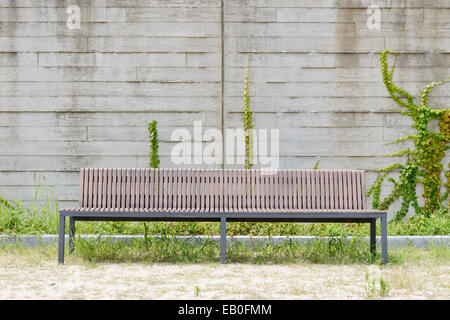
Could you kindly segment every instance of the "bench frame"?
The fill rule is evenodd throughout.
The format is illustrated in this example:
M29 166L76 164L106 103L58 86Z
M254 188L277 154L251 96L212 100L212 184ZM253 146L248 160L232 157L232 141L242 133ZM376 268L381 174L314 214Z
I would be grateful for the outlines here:
M226 232L226 221L233 222L239 221L242 222L316 222L337 223L341 222L364 223L370 223L370 253L376 255L376 220L380 218L381 226L381 241L382 265L387 264L388 258L387 227L387 213L382 211L375 213L355 213L350 211L347 213L337 212L321 213L294 213L290 212L258 213L257 212L235 213L185 212L133 212L81 211L61 210L59 218L58 263L63 265L64 261L65 231L65 218L69 217L69 253L72 253L74 248L75 226L75 221L200 221L221 222L220 246L221 256L220 263L226 264L226 251L227 247Z

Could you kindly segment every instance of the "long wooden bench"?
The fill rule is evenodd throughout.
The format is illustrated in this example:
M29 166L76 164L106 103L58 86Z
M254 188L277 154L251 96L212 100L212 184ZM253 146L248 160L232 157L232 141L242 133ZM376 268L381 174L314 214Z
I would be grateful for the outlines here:
M370 249L372 254L376 254L376 220L381 219L381 239L382 263L387 264L387 212L367 209L365 176L364 171L348 170L303 170L281 169L272 173L258 169L109 169L87 168L80 170L80 186L79 207L60 210L58 263L64 263L65 218L69 216L69 252L73 252L73 243L76 221L217 221L221 223L221 263L226 263L226 221L279 222L347 222L370 223Z

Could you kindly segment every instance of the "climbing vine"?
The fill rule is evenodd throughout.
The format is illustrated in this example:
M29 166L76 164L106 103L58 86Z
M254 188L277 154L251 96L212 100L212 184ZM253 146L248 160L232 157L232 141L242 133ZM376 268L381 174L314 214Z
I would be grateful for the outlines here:
M423 214L427 216L436 211L442 209L449 195L450 175L448 169L445 174L447 180L444 185L446 189L445 193L441 193L441 173L443 169L442 161L445 156L445 151L450 149L450 108L434 109L429 104L428 96L433 88L447 82L445 81L432 82L421 91L421 97L420 106L414 103L412 95L403 89L395 85L392 80L395 67L395 61L390 71L387 62L388 55L399 55L387 49L380 54L381 70L384 84L391 97L402 109L400 113L409 117L413 120L416 133L395 140L390 143L397 143L409 140L413 142L414 149L407 148L386 156L393 157L401 157L406 159L406 163L395 163L378 170L380 173L374 183L367 191L368 196L373 195L373 209L387 210L392 203L401 198L401 206L394 219L399 220L405 217L411 205L417 214ZM400 170L400 177L396 180L391 177L387 178L394 186L392 191L382 202L380 199L381 185L388 175L395 170ZM419 205L416 190L417 184L423 184L423 195L425 202L423 206ZM432 120L438 120L439 132L430 131L428 127ZM449 209L449 203L446 208Z
M150 147L150 152L148 153L149 157L149 166L152 168L158 168L160 163L158 152L159 148L158 140L157 123L157 122L158 121L154 120L148 124L148 128Z
M245 143L245 168L250 169L253 165L253 134L252 129L254 128L253 119L253 112L250 107L250 82L249 78L250 74L250 55L248 61L247 71L245 75L243 97L243 107L244 113L242 118L243 122L244 129Z

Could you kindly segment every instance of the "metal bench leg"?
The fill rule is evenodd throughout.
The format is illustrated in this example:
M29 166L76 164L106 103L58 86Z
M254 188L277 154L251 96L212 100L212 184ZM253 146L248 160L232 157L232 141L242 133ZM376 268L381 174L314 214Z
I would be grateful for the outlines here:
M381 237L382 257L382 263L383 265L387 264L388 258L388 252L387 233L387 217L382 217L381 220Z
M74 250L74 246L75 228L75 218L73 217L69 217L69 254L72 254Z
M376 219L372 219L370 223L370 253L374 256L376 256Z
M227 247L226 232L226 219L225 217L221 217L221 227L220 246L221 256L220 260L221 264L226 264L226 251Z
M60 264L64 264L64 251L65 231L65 216L61 214L59 216L59 229L58 248L58 263Z

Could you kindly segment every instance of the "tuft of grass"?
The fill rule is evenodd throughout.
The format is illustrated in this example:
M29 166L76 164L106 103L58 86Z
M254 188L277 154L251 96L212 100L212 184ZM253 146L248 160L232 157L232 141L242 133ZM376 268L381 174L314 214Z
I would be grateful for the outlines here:
M0 204L4 206L9 209L14 209L14 208L8 201L4 199L0 196Z
M0 201L0 233L16 235L25 234L56 234L58 229L58 209L57 202L52 199L53 195L54 189L40 185L38 185L34 194L34 200L27 205L22 201L14 201L4 202ZM40 190L44 191L44 195L40 197Z
M177 263L202 263L206 261L213 262L220 261L219 250L216 244L208 241L202 244L198 245L174 238L166 236L156 238L134 239L129 241L128 243L120 241L113 242L108 239L102 239L98 237L93 239L89 239L77 238L75 242L75 254L77 254L87 261L96 263L101 262L129 262L142 261L150 263L160 262Z
M383 297L388 296L391 289L389 284L386 280L382 278L380 269L374 266L370 266L366 271L365 279L366 281L365 291L367 299L371 299L379 297Z
M313 168L313 170L317 170L321 159L319 158L316 162Z

